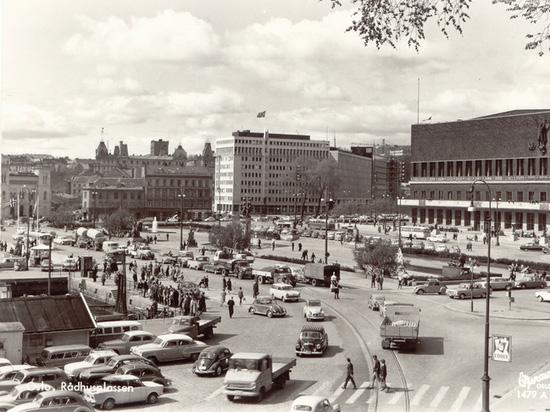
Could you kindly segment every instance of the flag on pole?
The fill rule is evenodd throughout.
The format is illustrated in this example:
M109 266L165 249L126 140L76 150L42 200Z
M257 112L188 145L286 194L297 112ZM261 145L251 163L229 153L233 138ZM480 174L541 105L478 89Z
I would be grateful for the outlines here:
M262 111L263 112L260 112L257 114L257 118L265 118L266 114L266 111Z

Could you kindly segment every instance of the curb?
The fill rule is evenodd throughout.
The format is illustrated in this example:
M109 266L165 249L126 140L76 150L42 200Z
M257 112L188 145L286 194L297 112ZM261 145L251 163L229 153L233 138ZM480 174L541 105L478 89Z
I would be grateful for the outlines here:
M532 321L546 321L550 320L550 315L547 315L547 317L542 317L538 318L532 317L510 317L490 314L490 318L503 319L503 320ZM486 317L484 313L473 313L469 311L465 310L457 309L450 306L452 304L447 304L442 306L449 311L460 313L476 317L482 318Z

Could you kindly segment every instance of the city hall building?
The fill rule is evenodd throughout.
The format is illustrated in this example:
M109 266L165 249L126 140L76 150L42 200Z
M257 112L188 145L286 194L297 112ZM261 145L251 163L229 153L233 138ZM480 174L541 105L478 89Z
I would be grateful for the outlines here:
M550 110L516 110L472 119L432 124L412 124L411 137L411 179L410 184L411 198L402 200L402 206L407 209L414 224L472 227L480 231L490 217L495 224L504 229L545 232L550 221L549 194L550 188L548 135L550 131ZM490 188L490 194L484 183L478 182L471 193L472 183L479 180L485 181ZM472 199L475 207L473 212L467 211ZM491 200L491 217L489 211L489 200Z

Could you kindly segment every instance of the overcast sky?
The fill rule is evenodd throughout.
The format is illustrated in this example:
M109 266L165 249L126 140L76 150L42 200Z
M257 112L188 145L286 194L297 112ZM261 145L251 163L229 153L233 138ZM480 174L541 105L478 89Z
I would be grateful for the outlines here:
M406 48L377 50L374 46L364 47L354 32L345 33L350 21L349 9L331 9L329 3L312 0L19 0L2 2L2 153L33 152L75 157L93 157L102 126L111 149L120 139L128 143L129 153L147 154L151 138L169 139L171 153L180 142L189 153L200 152L205 141L229 136L232 131L245 129L308 134L317 139L336 138L338 144L383 142L401 144L410 143L410 125L416 121L417 99L417 78L421 77L420 118L441 121L464 119L513 109L550 107L550 57L524 51L525 33L531 28L521 21L510 21L503 8L488 1L475 1L463 36L453 33L450 41L434 30L427 31L430 37L418 54ZM257 112L267 110L266 119L256 119Z

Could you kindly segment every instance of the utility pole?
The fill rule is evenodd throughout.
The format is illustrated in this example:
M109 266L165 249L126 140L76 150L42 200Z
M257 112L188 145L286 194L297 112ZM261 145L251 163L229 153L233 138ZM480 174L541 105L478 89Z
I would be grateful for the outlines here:
M117 298L116 302L115 309L118 313L121 313L126 316L128 313L127 303L126 284L126 257L125 253L122 253L122 271L119 270L117 290Z
M49 257L48 276L48 284L47 289L48 287L48 293L47 291L48 296L51 296L51 282L52 262L52 253L51 255L52 247L52 243L53 239L50 235L48 247L49 254L48 257Z

